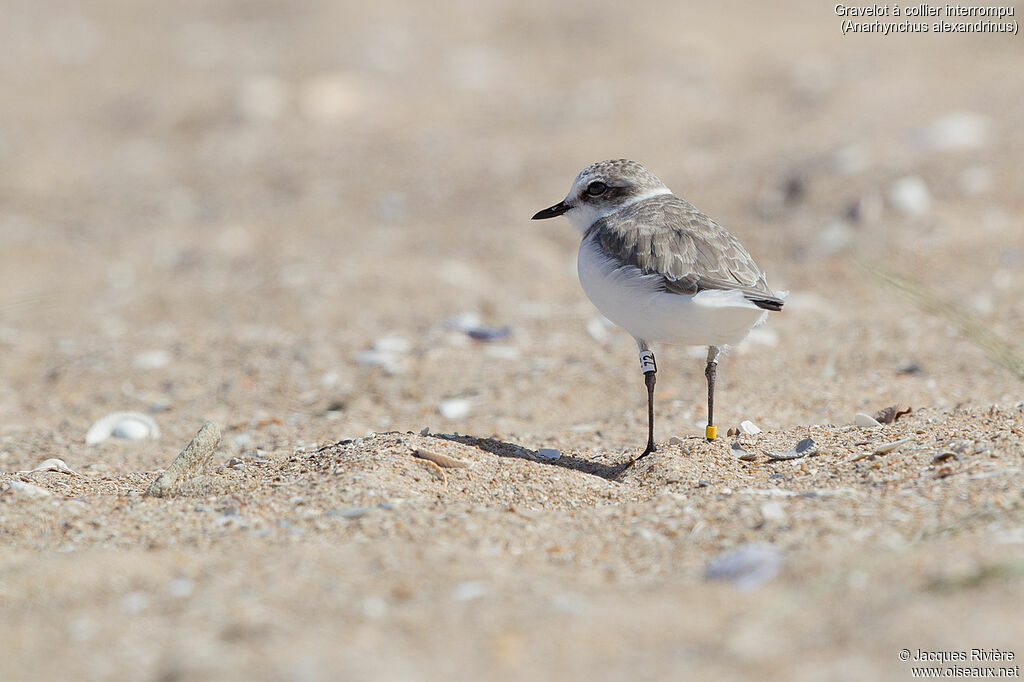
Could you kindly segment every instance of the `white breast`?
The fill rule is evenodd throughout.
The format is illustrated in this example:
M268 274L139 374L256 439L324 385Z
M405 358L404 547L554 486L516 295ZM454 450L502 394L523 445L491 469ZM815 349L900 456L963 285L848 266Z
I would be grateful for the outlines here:
M638 340L686 345L725 345L738 343L758 323L765 317L766 313L748 300L738 291L705 290L694 295L680 295L660 290L661 277L657 275L643 275L639 269L608 257L589 236L582 241L578 254L578 271L580 282L587 296L609 320L623 328Z

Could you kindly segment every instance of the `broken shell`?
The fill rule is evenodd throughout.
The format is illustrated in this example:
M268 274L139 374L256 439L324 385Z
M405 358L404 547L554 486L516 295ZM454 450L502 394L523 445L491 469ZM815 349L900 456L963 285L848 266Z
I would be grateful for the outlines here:
M855 416L855 423L858 427L867 428L872 428L880 426L882 424L873 417L864 413L857 413Z
M53 495L51 491L36 485L19 481L13 480L8 482L8 486L4 492L7 494L14 494L31 498L38 498L49 497Z
M904 444L916 440L912 437L908 437L902 439L881 445L876 448L872 454L879 455L888 454Z
M817 453L815 441L811 438L805 438L797 443L792 450L785 453L778 453L772 452L768 453L771 458L775 460L789 460L807 456L812 456Z
M537 458L547 461L554 461L560 458L561 454L558 449L548 448L541 448L536 451Z
M855 462L881 455L888 454L904 444L916 440L912 437L905 438L878 446L875 450L870 453L863 453L853 458L851 461Z
M85 443L90 444L96 444L113 437L135 440L150 438L155 439L159 437L160 433L157 423L148 415L136 412L115 412L102 417L91 426L85 437Z
M68 467L64 461L58 458L52 458L46 460L31 470L17 472L20 474L29 475L40 472L60 472L74 475L78 475Z
M423 449L416 449L413 454L415 457L433 462L441 467L452 468L464 468L470 465L465 461L450 457L441 453Z
M735 441L730 447L730 454L742 461L752 461L757 458L755 454L747 451L742 447L738 441Z
M902 416L912 413L912 408L901 404L897 404L885 408L879 411L874 417L879 423L884 424L894 423Z
M739 430L743 433L749 435L755 435L762 432L760 428L750 420L745 420L740 423Z

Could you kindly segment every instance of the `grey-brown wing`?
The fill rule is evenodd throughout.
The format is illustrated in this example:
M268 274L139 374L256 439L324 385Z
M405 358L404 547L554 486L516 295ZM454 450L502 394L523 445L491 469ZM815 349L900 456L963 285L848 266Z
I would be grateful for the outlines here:
M595 223L590 232L604 251L647 274L657 274L663 277L666 291L682 294L693 294L706 289L739 290L759 306L769 309L781 309L782 302L767 285L765 277L744 247L736 238L689 203L673 195L666 194L639 202Z

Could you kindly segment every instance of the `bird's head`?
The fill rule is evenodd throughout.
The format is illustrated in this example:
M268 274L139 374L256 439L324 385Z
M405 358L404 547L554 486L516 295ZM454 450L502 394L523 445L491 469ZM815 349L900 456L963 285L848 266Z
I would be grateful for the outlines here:
M600 161L589 166L579 173L566 197L560 202L535 214L531 219L538 220L556 217L565 214L576 231L584 232L596 221L629 205L647 198L671 192L661 180L639 163L626 159Z

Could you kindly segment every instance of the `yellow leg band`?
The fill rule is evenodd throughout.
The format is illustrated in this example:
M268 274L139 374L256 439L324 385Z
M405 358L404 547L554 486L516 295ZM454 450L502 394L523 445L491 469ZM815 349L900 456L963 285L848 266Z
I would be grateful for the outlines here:
M712 440L716 439L717 435L717 427L714 425L707 425L705 435L708 440Z

